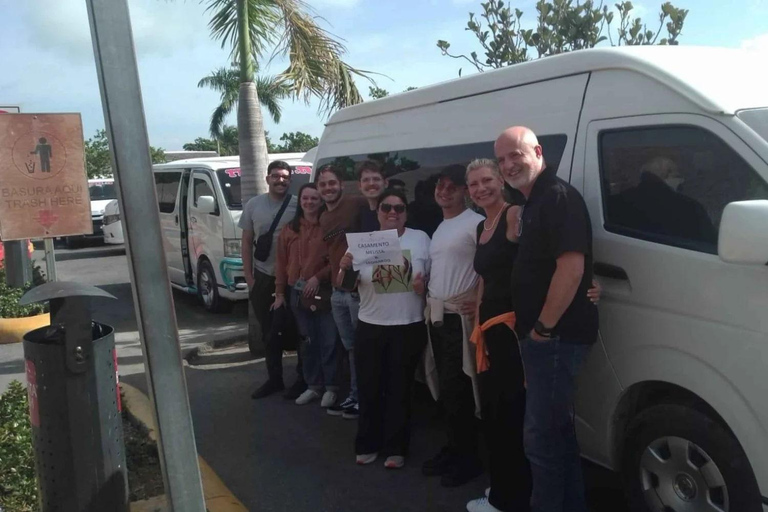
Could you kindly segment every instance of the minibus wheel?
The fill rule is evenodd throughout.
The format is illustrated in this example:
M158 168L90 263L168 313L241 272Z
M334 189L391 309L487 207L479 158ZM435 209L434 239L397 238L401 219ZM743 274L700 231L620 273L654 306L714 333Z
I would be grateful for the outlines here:
M662 404L643 410L632 420L628 429L623 460L623 473L630 509L635 512L762 512L761 495L752 469L742 447L725 426L699 411L687 406L672 404Z
M202 259L198 266L197 293L199 300L205 309L210 312L217 313L231 311L232 303L220 296L215 274L209 260Z

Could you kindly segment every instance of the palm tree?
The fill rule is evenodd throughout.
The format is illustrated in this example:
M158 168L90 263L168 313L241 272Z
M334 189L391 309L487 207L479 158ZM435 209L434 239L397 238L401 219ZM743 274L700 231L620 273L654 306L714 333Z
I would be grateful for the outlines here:
M221 140L224 120L237 104L238 100L240 81L240 73L238 67L219 68L199 81L198 88L208 87L220 93L221 97L219 106L217 106L212 115L209 129L212 137L218 141ZM290 95L290 89L284 81L275 77L270 76L266 77L257 77L255 83L258 96L261 104L267 111L276 124L280 122L282 110L279 101Z
M267 148L259 96L254 79L255 63L272 47L272 56L287 56L290 64L279 76L290 89L292 95L308 102L311 96L320 98L320 111L327 114L336 109L362 102L362 97L353 80L354 75L362 76L372 81L367 72L355 69L340 59L347 50L329 34L317 25L315 17L311 15L309 6L301 0L207 0L207 10L212 12L213 16L209 24L213 37L222 42L222 46L231 45L233 60L239 63L239 80L238 122L243 201L266 191Z

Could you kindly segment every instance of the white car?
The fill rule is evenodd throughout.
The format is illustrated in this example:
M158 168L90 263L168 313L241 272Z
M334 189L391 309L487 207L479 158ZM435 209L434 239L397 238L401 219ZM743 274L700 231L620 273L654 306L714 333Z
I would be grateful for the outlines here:
M103 225L103 218L106 206L112 201L117 199L117 194L113 178L88 179L91 213L93 230L92 234L65 237L65 241L68 247L72 248L76 247L86 240L99 239L103 237L102 229Z
M163 240L170 281L173 287L198 296L203 306L211 312L224 312L230 310L232 301L247 300L248 296L241 255L241 242L242 232L237 225L242 212L239 157L213 157L177 161L153 166ZM290 192L295 193L311 176L312 164L301 160L303 153L269 155L269 161L282 160L291 165L292 179ZM118 201L113 201L105 208L103 233L105 243L124 243L123 230Z
M330 162L345 171L345 179L354 182L355 163L373 157L383 160L388 176L402 178L410 191L449 164L466 164L474 158L494 158L493 143L509 125L528 125L538 134L547 164L582 193L592 221L594 270L604 289L600 307L600 335L580 375L576 405L578 434L583 457L623 473L632 511L768 512L768 191L768 69L757 54L736 50L674 46L646 46L576 51L446 82L343 109L330 117L318 146L315 170ZM654 167L664 166L673 180L643 195L639 192ZM671 195L695 215L674 215L668 206Z

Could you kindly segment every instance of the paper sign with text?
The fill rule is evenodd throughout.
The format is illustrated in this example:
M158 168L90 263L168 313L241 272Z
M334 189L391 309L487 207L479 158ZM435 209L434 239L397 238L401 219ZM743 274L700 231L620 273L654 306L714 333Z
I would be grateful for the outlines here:
M362 266L385 265L403 265L403 257L398 236L397 231L393 229L366 233L347 233L346 236L348 246L348 250L353 256L353 268L358 271Z
M89 234L93 232L89 192L85 167L82 122L79 114L1 114L0 119L0 236L4 241L34 238L44 238L71 235Z

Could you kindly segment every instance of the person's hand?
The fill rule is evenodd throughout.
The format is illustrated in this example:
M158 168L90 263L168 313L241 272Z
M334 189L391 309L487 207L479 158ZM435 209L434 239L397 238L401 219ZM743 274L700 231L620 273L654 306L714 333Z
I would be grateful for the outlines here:
M319 280L314 276L306 281L303 291L303 296L307 298L315 296L319 288Z
M255 283L255 280L253 276L247 273L246 272L245 277L245 278L249 292L252 289Z
M352 268L353 264L353 255L350 253L346 253L342 258L339 265L342 270L348 270Z
M477 304L473 301L471 302L464 302L458 305L458 310L461 315L472 315L476 314Z
M598 280L592 279L592 288L588 289L587 295L591 302L596 305L599 303L601 296L602 292L602 288Z
M417 273L412 282L413 289L418 295L423 296L426 290L426 282L421 272Z
M551 340L550 339L549 337L540 336L533 328L528 336L533 340L538 342Z
M270 308L270 310L276 310L284 306L285 302L285 298L284 295L280 294L276 294L275 299L273 303Z

